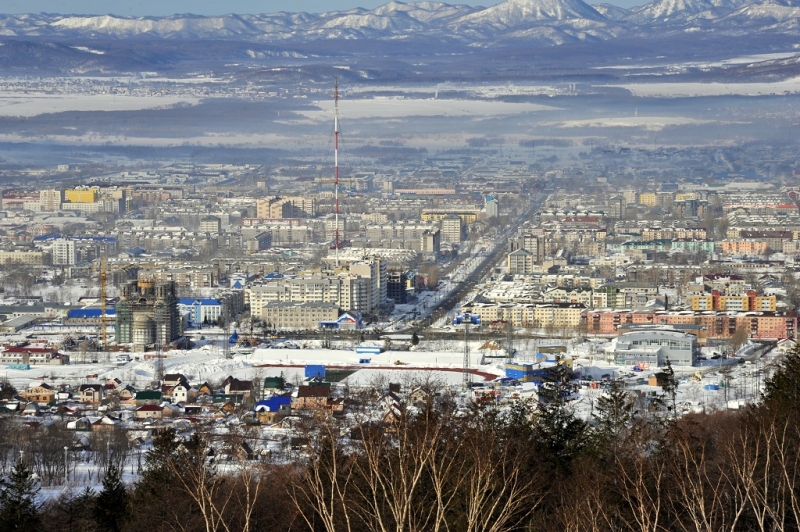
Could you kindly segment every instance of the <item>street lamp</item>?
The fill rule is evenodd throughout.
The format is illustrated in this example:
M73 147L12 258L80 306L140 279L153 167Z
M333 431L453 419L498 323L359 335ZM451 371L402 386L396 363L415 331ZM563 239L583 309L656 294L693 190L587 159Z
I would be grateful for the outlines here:
M69 475L68 454L68 446L64 446L63 449L64 449L65 469L65 484L67 484L69 479L68 477Z

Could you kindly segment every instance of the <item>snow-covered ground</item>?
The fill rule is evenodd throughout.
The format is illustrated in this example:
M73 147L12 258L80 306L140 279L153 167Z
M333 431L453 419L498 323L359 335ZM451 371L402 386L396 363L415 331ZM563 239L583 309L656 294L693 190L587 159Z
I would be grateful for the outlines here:
M406 351L389 351L373 356L356 355L354 348L326 349L315 347L319 342L305 340L306 349L259 348L250 353L232 353L230 358L224 358L220 346L204 346L188 351L169 351L164 360L164 368L166 373L184 373L192 383L217 382L231 376L241 379L250 379L257 375L264 377L283 373L290 382L303 375L303 367L308 364L319 364L334 367L353 367L360 370L346 381L351 384L365 384L375 379L380 372L395 381L400 373L429 372L436 369L437 376L448 382L460 382L461 377L458 372L464 363L461 342L452 343L449 350L437 341L434 350L423 348ZM144 353L130 353L133 360L125 365L116 365L113 354L107 360L99 359L97 363L77 363L64 366L34 366L29 370L4 369L4 375L18 389L25 389L32 381L43 380L56 384L68 383L73 385L113 378L117 378L138 388L150 384L156 370L153 360L144 360ZM473 361L472 368L490 374L503 375L503 368L496 364L479 364L482 353L478 350L480 342L471 342ZM359 363L369 357L370 363Z
M575 120L549 124L562 128L606 128L613 127L636 128L643 128L649 131L659 131L669 126L700 125L712 123L724 123L719 121L709 120L702 120L694 118L684 117L642 116L631 116L627 117L603 117L581 120Z
M317 341L304 341L305 349L258 348L251 353L238 353L229 358L220 357L219 345L209 344L187 351L171 351L163 363L167 373L185 373L191 382L220 381L229 375L242 379L262 378L280 374L290 383L302 382L305 364L323 364L330 368L346 368L357 371L342 381L345 385L354 386L393 382L400 383L407 389L422 381L443 383L458 388L462 380L462 343L427 340L408 351L388 351L379 355L356 355L353 348L342 341L340 349L322 349ZM768 370L775 365L776 352L750 363L733 365L729 389L726 394L723 376L716 367L705 368L701 380L692 380L698 368L676 367L676 374L680 379L676 399L678 413L710 411L732 408L757 400ZM74 384L116 377L137 387L149 384L155 372L154 362L142 359L143 353L130 353L139 359L120 367L104 362L63 366L36 366L29 371L7 370L7 376L18 389L39 378L56 383L67 382ZM644 409L647 399L662 393L661 388L642 383L656 368L634 373L630 367L615 366L598 354L607 343L603 339L584 342L567 341L567 356L573 357L573 368L581 375L582 381L621 378ZM86 486L100 489L104 468L102 447L98 450L72 450L69 455L70 481L58 486L44 487L39 495L42 500L55 498L68 491L75 492ZM294 460L287 442L293 433L291 425L263 425L254 443L257 453L267 453L275 459ZM571 405L577 415L590 420L604 389L587 385L581 387ZM489 375L476 376L473 382L482 382L494 375L503 375L502 358L480 366L482 340L471 343L473 367ZM122 465L123 480L129 484L137 479L148 444L128 451ZM504 400L514 400L512 396L536 399L536 389L531 382L519 388L502 388ZM243 420L232 417L214 428L216 435L241 429ZM520 361L534 360L536 347L520 340ZM168 420L179 432L189 430L185 420ZM220 469L240 468L242 463L220 461ZM290 340L278 340L277 345L289 346L301 344ZM44 422L55 422L59 416L53 415ZM362 358L370 358L369 364L358 364ZM128 411L122 414L127 419L132 414Z
M732 95L749 96L793 94L800 92L800 76L776 82L736 83L694 83L690 82L682 83L652 83L609 85L609 86L627 89L635 96L646 97L662 97L666 98L724 96Z
M434 99L399 98L388 98L384 99L368 99L351 101L344 105L349 120L372 119L376 118L389 119L397 119L415 116L436 116L457 117L480 116L517 115L526 113L558 110L554 107L529 103L510 103L499 101ZM321 101L316 103L321 110L305 111L297 112L312 121L323 122L329 121L333 114L334 102Z
M131 111L167 107L179 104L185 104L196 105L201 99L185 96L168 96L150 95L146 97L108 94L65 94L51 95L53 94L1 91L0 96L0 116L15 116L30 117L44 114L71 111Z

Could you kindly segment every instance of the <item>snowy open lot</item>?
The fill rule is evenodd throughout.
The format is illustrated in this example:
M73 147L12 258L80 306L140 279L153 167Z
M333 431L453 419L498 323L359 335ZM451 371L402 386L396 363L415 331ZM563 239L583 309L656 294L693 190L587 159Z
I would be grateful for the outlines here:
M187 104L196 105L201 99L185 96L167 96L151 95L146 97L106 94L87 95L75 94L61 94L55 95L19 92L0 91L0 116L13 116L30 117L50 113L56 113L68 111L129 111L167 107L179 104Z
M607 128L611 127L636 128L643 128L649 131L659 131L670 126L701 125L721 122L710 120L704 120L686 117L641 116L632 116L628 117L605 117L582 120L574 120L551 124L561 128Z
M353 349L326 349L318 348L296 349L257 349L251 353L233 353L230 358L224 358L219 348L202 347L188 351L169 351L163 365L167 373L183 373L193 383L201 384L206 381L218 382L230 376L242 379L251 379L257 374L263 377L282 374L291 382L302 376L305 364L319 364L331 367L348 367L359 371L347 379L348 384L367 384L381 374L392 380L410 379L409 374L418 373L423 376L434 373L437 378L453 384L461 382L462 352L459 345L453 345L454 351L437 350L389 351L373 356L356 355ZM63 366L34 366L29 370L4 369L4 375L19 389L25 389L31 381L42 379L56 384L66 382L73 385L112 378L117 378L138 388L148 385L156 374L153 360L143 360L144 353L131 353L133 360L127 364L118 366L113 361L113 354L107 363L99 353L98 363L74 364ZM503 375L503 369L496 364L479 365L481 354L478 343L472 343L473 368L488 374ZM365 358L371 359L368 364L358 362ZM485 380L478 375L476 381ZM434 371L438 369L450 371Z
M452 117L514 115L527 113L558 110L557 108L533 103L510 103L497 101L434 99L396 98L350 101L346 103L346 115L349 120L356 120L373 118L398 119L416 116L441 116ZM317 111L301 111L302 115L314 121L325 122L330 120L333 115L333 102L321 101L316 103L321 109Z
M690 97L727 96L733 95L746 96L756 96L794 94L800 92L800 77L796 77L777 82L743 83L652 83L610 85L608 86L628 89L634 96L643 97L658 97L667 98Z

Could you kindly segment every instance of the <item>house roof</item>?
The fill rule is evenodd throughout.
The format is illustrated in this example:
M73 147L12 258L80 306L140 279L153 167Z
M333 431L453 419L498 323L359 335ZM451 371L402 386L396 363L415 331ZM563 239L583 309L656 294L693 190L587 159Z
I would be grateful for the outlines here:
M7 347L3 350L6 352L13 353L59 353L56 349L49 348L33 347Z
M138 400L162 400L162 392L159 390L145 390L143 391L137 391L135 394L135 398Z
M324 397L328 397L330 391L329 387L325 386L298 386L298 391L297 398L314 397L320 398Z
M228 386L228 391L248 391L252 390L253 386L252 385L252 381L247 380L243 380L233 379Z
M85 308L81 309L73 309L67 312L67 319L94 318L100 318L102 313L102 309L96 308ZM112 308L107 308L105 313L107 317L116 315L116 310Z
M291 396L275 396L261 401L260 401L255 404L254 410L258 412L259 411L274 412L279 410L281 406L287 406L291 404Z
M144 412L159 412L163 410L162 406L156 405L145 405L136 409L137 411Z
M211 298L199 298L195 299L191 298L180 298L178 302L181 305L192 306L198 304L204 306L219 306L222 304L219 300Z

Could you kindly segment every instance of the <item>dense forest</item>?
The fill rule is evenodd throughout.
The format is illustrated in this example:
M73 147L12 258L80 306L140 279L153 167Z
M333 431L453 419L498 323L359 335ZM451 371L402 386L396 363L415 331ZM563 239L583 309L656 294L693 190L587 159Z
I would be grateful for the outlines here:
M798 531L800 503L800 348L781 359L779 370L767 381L760 403L742 410L677 416L674 403L676 380L668 380L662 385L661 407L642 411L626 390L616 384L596 402L589 421L574 416L565 391L571 385L565 373L543 386L538 404L520 402L510 406L475 405L467 413L445 398L436 397L418 408L407 407L394 419L371 422L365 400L354 395L346 417L318 416L298 429L297 459L216 464L210 437L200 431L184 439L168 428L157 433L135 484L124 486L119 468L109 463L100 488L45 499L28 463L20 459L0 485L0 530L57 531L280 531L284 530L355 531L683 531Z

